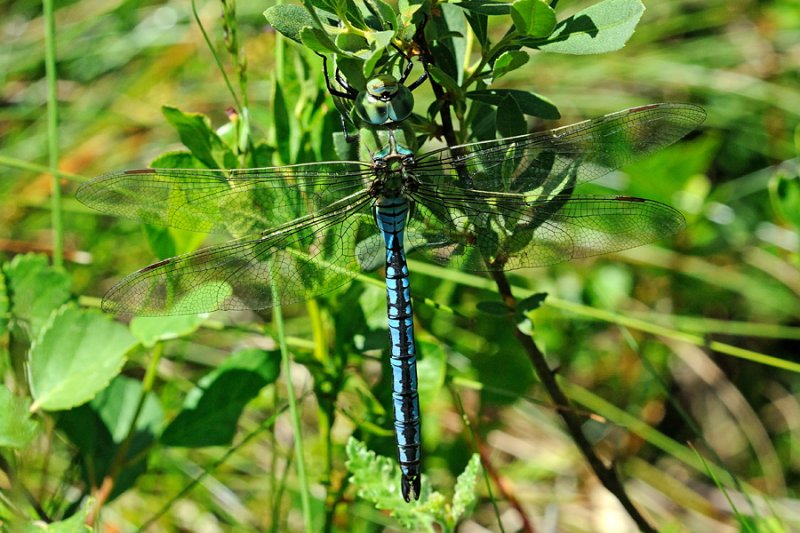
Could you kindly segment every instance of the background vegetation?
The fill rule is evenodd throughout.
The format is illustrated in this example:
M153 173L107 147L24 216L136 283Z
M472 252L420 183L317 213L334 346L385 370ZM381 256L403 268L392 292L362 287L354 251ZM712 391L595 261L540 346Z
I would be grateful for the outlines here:
M385 367L385 297L378 273L370 273L335 295L285 309L282 327L267 313L221 313L208 317L133 321L129 327L93 311L112 281L155 260L195 248L204 237L98 216L73 200L77 182L105 171L146 166L166 150L181 150L181 126L197 118L162 110L163 105L206 114L224 142L236 144L236 123L227 110L235 104L186 2L75 2L56 6L60 162L65 250L64 270L48 266L53 247L48 142L44 48L45 21L39 3L20 0L0 6L2 105L0 109L0 248L3 258L0 310L5 388L0 386L1 516L5 523L87 518L108 528L200 531L301 530L374 531L399 524L451 528L458 513L446 514L446 506L407 512L388 495L368 492L383 485L396 491L397 479L383 479L368 453L347 439L353 434L379 454L394 457ZM605 185L676 206L687 216L688 228L673 240L600 258L512 274L516 295L550 294L533 316L534 337L560 378L598 455L615 463L633 501L653 523L668 531L787 531L800 527L798 496L798 351L800 302L798 149L800 145L800 14L791 0L730 2L677 0L651 3L625 49L602 55L579 56L533 52L528 64L500 79L498 86L534 91L558 105L562 120L530 120L529 128L544 129L636 105L660 101L697 101L710 115L699 134L617 174ZM486 473L474 484L475 503L466 480L454 503L468 508L464 518L493 530L621 531L634 526L617 502L598 482L566 432L503 317L492 313L497 291L489 280L416 262L411 267L421 346L426 483L449 499L473 452L480 452ZM258 156L280 162L333 156L337 113L323 92L320 60L293 43L280 42L261 16L271 3L239 3L207 2L198 12L239 96L243 82ZM277 341L283 331L294 360L291 380L299 396L301 429L293 429ZM595 2L560 1L556 9L559 20ZM417 92L420 114L434 99L426 85ZM309 486L296 473L296 448L303 454ZM406 513L392 518L383 506Z

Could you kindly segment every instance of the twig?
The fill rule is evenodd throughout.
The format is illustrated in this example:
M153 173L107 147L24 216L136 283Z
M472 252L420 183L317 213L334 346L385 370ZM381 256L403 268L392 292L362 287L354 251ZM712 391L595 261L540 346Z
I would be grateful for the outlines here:
M596 454L588 440L582 432L582 418L576 415L572 410L568 399L557 383L554 373L549 367L544 356L530 337L515 326L513 328L515 336L529 357L536 372L549 395L558 407L557 411L564 421L572 438L605 488L613 493L642 532L656 533L656 529L651 526L634 505L627 495L626 491L613 466L606 466ZM512 294L510 285L504 271L492 271L491 274L497 286L503 301L513 310L516 306L516 300Z

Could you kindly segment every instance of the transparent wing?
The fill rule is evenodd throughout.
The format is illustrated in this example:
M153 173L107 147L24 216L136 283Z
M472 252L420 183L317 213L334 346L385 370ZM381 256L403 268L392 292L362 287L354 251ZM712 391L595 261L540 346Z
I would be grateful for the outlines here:
M596 179L635 160L672 144L702 123L705 117L703 109L695 105L662 103L633 108L553 130L521 136L462 145L430 152L418 158L416 172L420 180L433 185L460 184L463 188L512 193L535 192L546 195L557 194L567 181L573 186Z
M234 235L245 235L288 222L307 213L320 211L327 206L364 188L371 174L370 164L357 162L325 162L256 169L216 170L208 169L153 169L133 170L111 173L93 179L81 185L76 193L78 200L90 207L109 214L136 219L147 223L170 226L199 232L226 231Z
M662 203L628 196L599 197L593 196L574 196L568 192L545 197L532 198L519 194L502 194L454 188L427 189L423 186L414 195L415 209L407 228L407 245L410 250L417 250L437 262L475 271L504 270L541 266L632 248L674 234L684 227L684 218L678 211Z
M174 315L236 309L260 309L274 306L273 288L277 288L280 304L286 304L306 300L312 296L330 291L344 284L358 273L360 264L375 262L374 256L384 254L380 246L356 246L357 242L377 232L369 210L373 200L365 191L343 199L317 214L304 217L266 231L254 239L240 239L155 263L124 278L108 292L103 301L103 310L124 315Z

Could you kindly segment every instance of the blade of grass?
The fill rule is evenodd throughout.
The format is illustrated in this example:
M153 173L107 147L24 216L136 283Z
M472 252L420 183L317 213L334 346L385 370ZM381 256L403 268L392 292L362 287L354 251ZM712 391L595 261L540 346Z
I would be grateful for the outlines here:
M204 470L201 474L195 477L176 494L163 504L163 506L150 517L137 529L137 533L147 530L151 525L168 511L175 503L179 501L209 474L217 469L240 450L245 445L262 432L267 429L273 426L278 417L289 407L285 405L273 412L273 415L266 419L256 428L247 435L238 443L231 447L208 468Z
M44 0L43 5L45 29L45 62L47 86L48 136L49 169L52 177L51 201L52 205L51 214L53 238L53 265L59 269L63 268L63 219L61 207L61 192L58 174L59 152L56 56L55 31L55 24L53 0Z
M311 533L312 529L310 503L310 493L305 470L302 433L297 402L295 395L291 371L292 362L286 342L282 311L280 303L279 289L276 279L271 279L273 299L276 304L273 309L273 317L281 353L282 364L287 385L287 392L290 415L294 435L296 466L300 488L300 492L305 531Z
M549 295L543 305L555 308L577 315L624 326L703 347L724 354L793 372L800 373L800 364L777 357L763 354L724 343L706 339L698 335L683 332L642 320L568 301ZM435 265L410 259L409 266L417 273L450 280L463 285L490 291L494 291L494 284L490 279L463 272L451 270ZM514 285L513 289L520 299L533 295L536 291Z
M235 91L228 77L221 60L218 55L200 19L196 6L195 0L192 0L191 5L193 15L208 47L212 54L220 72L221 73L237 109L241 113L243 112L243 108Z
M750 533L757 533L753 529L751 523L740 512L730 496L727 490L714 473L712 469L708 467L708 465L700 453L690 444L689 445L690 449L695 452L696 456L706 469L706 471L718 488L723 494L728 502L743 531Z

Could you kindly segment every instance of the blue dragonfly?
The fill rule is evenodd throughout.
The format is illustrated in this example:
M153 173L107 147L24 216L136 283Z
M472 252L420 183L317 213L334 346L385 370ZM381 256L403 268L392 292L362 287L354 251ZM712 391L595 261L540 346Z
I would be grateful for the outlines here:
M414 253L436 263L482 272L543 266L635 247L675 234L685 225L682 215L670 206L646 199L620 195L598 196L575 195L575 188L678 141L705 120L705 112L696 105L663 103L637 107L557 129L513 137L440 148L419 154L407 119L413 109L413 90L424 78L405 87L408 70L399 79L386 74L370 79L362 92L352 89L337 75L342 90L327 86L336 97L351 101L353 118L360 125L360 160L319 162L255 169L147 169L113 172L85 182L76 192L80 202L105 213L193 231L230 233L236 239L152 264L123 278L103 297L103 309L114 314L151 316L265 308L299 302L342 287L362 270L385 264L395 427L403 497L407 501L419 498L421 474L420 419L412 306L406 253Z

